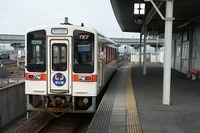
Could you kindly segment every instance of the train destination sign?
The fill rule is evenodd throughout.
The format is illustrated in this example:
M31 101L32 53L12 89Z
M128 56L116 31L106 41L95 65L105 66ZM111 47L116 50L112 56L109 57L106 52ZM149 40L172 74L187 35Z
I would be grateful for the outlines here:
M53 33L51 34L60 34L58 35L63 34L67 34L68 33L68 29L66 28L52 28L51 32Z
M42 40L33 40L32 39L31 44L36 45L42 45Z

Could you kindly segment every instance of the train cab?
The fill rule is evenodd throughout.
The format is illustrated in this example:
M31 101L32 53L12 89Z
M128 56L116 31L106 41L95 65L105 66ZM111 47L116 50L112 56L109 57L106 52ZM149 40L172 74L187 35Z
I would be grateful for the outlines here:
M56 112L73 112L77 111L88 112L95 112L97 102L97 98L103 87L110 76L112 74L116 71L117 63L116 52L117 54L117 46L115 43L101 35L94 29L80 26L66 25L61 25L57 26L48 26L33 28L28 31L26 37L26 46L25 44L26 54L25 87L25 92L27 96L27 110L34 110ZM110 62L106 62L106 52L111 54L109 58Z

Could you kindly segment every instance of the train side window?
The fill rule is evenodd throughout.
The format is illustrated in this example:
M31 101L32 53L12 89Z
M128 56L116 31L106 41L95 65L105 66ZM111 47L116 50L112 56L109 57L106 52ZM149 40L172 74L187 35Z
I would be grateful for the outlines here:
M108 62L108 47L106 45L106 65Z

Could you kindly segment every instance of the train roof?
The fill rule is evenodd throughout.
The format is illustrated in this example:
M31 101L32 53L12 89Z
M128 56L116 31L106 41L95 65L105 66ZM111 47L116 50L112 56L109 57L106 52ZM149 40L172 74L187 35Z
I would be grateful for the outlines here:
M27 32L33 32L31 31L41 30L45 29L47 31L47 35L51 35L52 34L51 30L53 29L51 28L68 28L66 29L70 28L74 30L71 31L78 29L78 30L82 30L90 32L94 32L95 33L99 36L100 36L102 43L108 42L114 44L118 45L118 44L104 35L95 29L96 28L87 27L79 25L63 24L59 24L61 25L45 25L41 26L33 27L27 30ZM68 35L73 35L73 32L69 31Z
M61 25L45 25L33 27L27 30L27 32L29 32L34 31L38 29L39 30L45 29L48 30L46 29L59 28L67 28L78 29L82 30L80 29L89 31L98 32L93 28L87 27L79 25L70 25L66 24L68 25L64 24L59 24Z

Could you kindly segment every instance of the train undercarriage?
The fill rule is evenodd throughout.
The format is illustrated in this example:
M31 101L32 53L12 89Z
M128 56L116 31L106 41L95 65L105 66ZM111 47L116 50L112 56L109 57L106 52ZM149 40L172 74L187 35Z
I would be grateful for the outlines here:
M53 113L54 112L74 113L79 113L77 112L86 113L94 113L96 110L96 97L78 97L53 95L44 96L36 95L28 95L27 98L28 103L27 104L27 110L30 111L45 111Z

